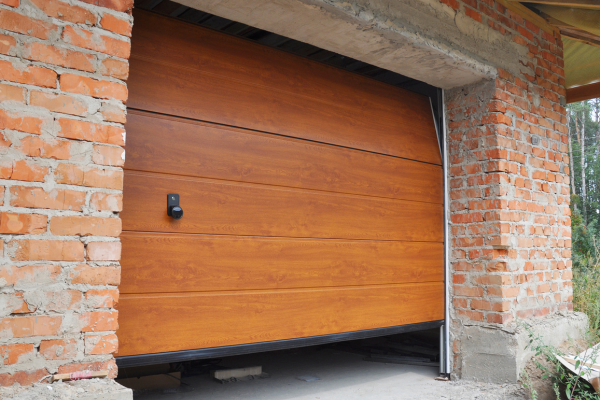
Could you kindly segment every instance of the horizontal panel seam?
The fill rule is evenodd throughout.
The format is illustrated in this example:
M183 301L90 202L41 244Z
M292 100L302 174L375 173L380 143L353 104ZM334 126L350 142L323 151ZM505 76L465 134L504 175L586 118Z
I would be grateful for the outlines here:
M149 236L165 235L200 236L205 236L219 238L250 238L270 240L271 239L284 239L325 241L342 241L349 242L353 241L362 242L387 242L410 243L438 243L443 244L444 240L438 241L416 241L406 240L384 239L371 239L349 238L335 238L313 237L300 237L278 236L243 235L220 234L210 233L199 233L177 232L148 231L130 230L124 229L121 233L130 234L145 234Z
M153 175L158 179L185 181L195 182L233 187L241 187L254 188L261 187L264 189L285 192L309 192L328 197L340 197L366 199L366 200L373 199L372 201L392 202L407 202L419 204L438 205L443 211L443 203L435 203L422 201L371 196L349 193L342 193L326 191L315 189L299 188L259 183L249 182L234 181L212 178L176 175L166 173L131 170L126 170L130 173L125 175L151 178Z
M147 62L180 69L205 75L209 77L230 81L239 84L252 87L263 88L286 95L301 98L318 103L345 110L349 112L355 112L355 108L346 106L342 104L326 101L321 98L304 95L280 89L276 87L246 81L242 79L233 78L228 76L210 72L200 69L185 66L160 60L160 61L152 58L137 54L132 54L130 58L141 60ZM391 112L372 103L372 107L377 110L383 111L388 113ZM433 115L430 115L431 123L430 129L435 133L435 127L433 123ZM427 107L425 111L429 114L431 113L431 109ZM410 125L416 128L424 128L413 124L412 124ZM426 135L422 135L420 136L427 137Z
M436 163L403 157L400 156L362 149L333 143L324 142L316 140L296 137L274 132L266 131L216 122L177 115L170 114L131 107L128 107L128 113L140 115L148 114L157 115L161 117L168 117L176 119L181 119L189 123L197 122L217 126L231 128L281 137L281 138L290 139L323 145L336 147L351 150L388 157L406 160L438 167L442 167L441 163Z
M369 195L358 193L339 191L332 191L328 190L302 187L284 185L268 183L264 183L251 181L240 181L231 179L215 178L204 176L180 174L154 171L139 169L125 169L125 171L136 172L141 172L147 174L157 174L163 176L172 176L176 179L185 178L189 178L203 180L207 180L211 182L223 182L228 185L235 186L236 183L247 185L253 185L271 187L278 189L290 189L302 191L314 192L338 195L342 195L357 196L367 198L408 201L417 203L430 204L435 204L443 206L443 198L440 202L416 200L408 198L402 198L379 196ZM443 197L442 193L440 191L440 197Z
M120 293L120 299L127 298L132 298L155 297L177 297L197 296L222 295L232 295L275 294L299 292L309 292L345 290L348 291L355 289L359 290L364 289L389 288L407 286L424 286L422 285L432 286L438 284L444 285L443 279L439 281L411 282L403 283L376 284L332 286L312 287L276 288L262 289L227 290L213 291L198 291L176 292L160 292L138 293L130 293L124 292Z

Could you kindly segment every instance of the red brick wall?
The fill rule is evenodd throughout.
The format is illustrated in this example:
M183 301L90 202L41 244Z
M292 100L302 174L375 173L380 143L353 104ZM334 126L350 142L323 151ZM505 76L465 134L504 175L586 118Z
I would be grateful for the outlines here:
M499 68L497 79L464 88L447 91L447 110L451 233L452 303L455 367L460 365L461 348L466 345L460 336L460 327L464 324L508 325L518 320L539 317L561 310L572 310L570 196L564 78L561 40L493 0L442 1L446 4L501 33L505 38L525 47L520 63L520 71L508 72Z
M116 368L112 354L117 348L117 313L114 308L118 297L121 222L118 213L121 209L125 135L124 128L127 91L124 81L127 77L130 46L132 0L94 0L74 1L44 0L0 0L0 374L0 385L30 384L49 374L87 369L108 370L115 377Z
M117 371L112 354L117 348L117 312L121 225L118 213L122 207L122 176L126 89L130 43L132 0L0 0L0 366L0 385L29 384L49 374L87 369L108 369L113 377ZM448 148L450 161L452 304L454 348L457 366L461 352L460 327L464 324L490 324L503 327L519 318L531 318L571 307L569 186L561 40L493 0L441 0L451 8L500 33L523 48L519 71L498 70L498 79L447 91Z

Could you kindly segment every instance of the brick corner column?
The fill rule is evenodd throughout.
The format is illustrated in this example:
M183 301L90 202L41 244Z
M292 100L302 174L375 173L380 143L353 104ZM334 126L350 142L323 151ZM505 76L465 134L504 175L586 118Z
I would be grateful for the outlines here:
M30 385L51 374L90 370L108 370L111 377L116 377L117 370L113 354L119 349L116 334L118 324L116 306L118 298L121 220L125 130L127 87L133 0L0 0L0 361L0 386Z
M523 330L519 328L519 322L535 322L560 311L572 311L571 231L568 145L562 46L559 39L520 17L512 15L511 26L495 25L517 44L527 47L528 51L520 60L520 70L511 72L498 68L496 79L446 91L448 167L451 254L451 337L454 360L454 374L458 377L496 382L516 382L520 374Z

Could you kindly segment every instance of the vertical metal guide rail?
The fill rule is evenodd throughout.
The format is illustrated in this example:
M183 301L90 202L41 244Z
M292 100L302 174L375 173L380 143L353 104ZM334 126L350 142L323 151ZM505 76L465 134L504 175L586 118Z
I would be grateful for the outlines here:
M430 100L436 128L442 161L443 172L444 214L444 269L445 283L444 287L445 299L444 324L440 328L440 374L448 378L451 371L451 363L449 325L450 321L449 311L450 307L450 300L449 287L451 279L450 273L449 254L450 250L449 239L449 198L448 175L448 158L446 148L446 124L445 117L444 92L442 88L424 88L423 92L429 96Z

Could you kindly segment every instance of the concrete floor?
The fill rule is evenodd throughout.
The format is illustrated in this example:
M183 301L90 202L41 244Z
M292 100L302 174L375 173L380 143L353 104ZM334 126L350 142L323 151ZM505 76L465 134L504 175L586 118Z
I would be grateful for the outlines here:
M174 393L166 393L162 391L144 392L134 392L134 400L264 400L346 400L363 399L386 400L423 399L489 399L508 400L524 399L522 390L515 385L484 385L476 383L452 382L441 382L433 379L438 376L438 368L370 362L364 361L361 355L344 352L328 348L324 349L307 348L302 349L247 355L224 359L220 364L229 367L244 367L262 365L263 371L270 374L270 378L221 384L214 381L206 374L182 379L188 386L183 385ZM321 380L309 382L301 381L296 378L304 375L318 376Z

